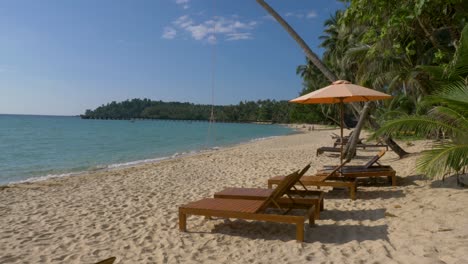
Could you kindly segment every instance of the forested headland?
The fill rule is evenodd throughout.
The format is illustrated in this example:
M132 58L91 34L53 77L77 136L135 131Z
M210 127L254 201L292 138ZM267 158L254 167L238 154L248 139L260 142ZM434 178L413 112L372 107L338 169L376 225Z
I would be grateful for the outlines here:
M210 120L212 108L211 105L196 104L185 102L173 102L153 101L149 99L133 99L120 102L112 102L101 106L93 110L87 110L81 117L85 119L160 119L183 120ZM260 100L256 101L245 101L235 105L221 105L213 106L213 110L215 121L220 122L260 122L283 123L305 122L309 123L326 122L326 120L323 116L317 105L301 105L291 104L286 101L266 100Z

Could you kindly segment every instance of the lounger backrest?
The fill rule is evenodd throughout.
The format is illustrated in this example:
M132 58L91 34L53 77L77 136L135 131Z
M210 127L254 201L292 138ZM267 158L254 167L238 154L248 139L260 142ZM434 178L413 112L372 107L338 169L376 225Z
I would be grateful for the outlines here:
M345 166L346 163L347 165L347 161L342 161L344 162L340 165L336 167L328 174L326 176L323 180L323 181L330 177L331 177L337 172L344 166Z
M384 150L383 148L379 153L370 160L364 165L364 169L365 167L366 169L370 167L376 163L386 152L385 148Z
M271 202L272 203L281 197L294 186L310 167L311 166L309 163L308 165L304 167L301 171L297 171L285 177L277 186L270 195L265 201L259 209L258 211L262 211L269 207Z

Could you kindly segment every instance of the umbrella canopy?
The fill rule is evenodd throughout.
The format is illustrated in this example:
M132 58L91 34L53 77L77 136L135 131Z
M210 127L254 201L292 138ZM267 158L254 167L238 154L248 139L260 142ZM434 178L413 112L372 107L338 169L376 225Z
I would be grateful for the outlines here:
M289 102L305 104L331 104L340 103L341 121L340 127L341 133L341 143L343 143L343 137L344 103L351 102L357 102L379 100L392 98L390 95L367 88L353 84L348 81L343 80L339 80L334 82L330 85L315 91L291 100ZM341 144L341 152L340 159L342 164L343 156L343 144Z
M352 84L348 81L343 80L339 80L334 82L330 85L310 93L291 100L289 101L294 103L311 104L328 104L354 102L369 101L387 99L391 98L391 96L387 94L367 88L358 85Z

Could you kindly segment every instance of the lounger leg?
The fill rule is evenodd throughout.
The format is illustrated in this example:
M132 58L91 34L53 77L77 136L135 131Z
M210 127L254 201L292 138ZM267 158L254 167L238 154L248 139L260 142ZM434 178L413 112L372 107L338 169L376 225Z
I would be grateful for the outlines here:
M180 211L179 212L179 227L180 231L185 232L186 232L186 214Z
M320 211L323 211L324 209L324 199L321 199L320 202Z
M396 186L397 185L396 180L396 175L392 175L391 178L392 176L392 186Z
M320 200L318 200L317 203L314 204L314 219L320 219L320 211L322 211L322 201Z
M270 181L268 181L268 189L272 189L272 183L271 185Z
M303 242L304 240L304 223L302 222L298 222L300 223L296 223L296 238L297 242Z
M317 209L318 207L317 204L313 205L313 212L311 207L308 212L309 222L309 227L313 227L315 224L315 220L317 216L316 217L317 213Z
M356 186L354 185L349 187L350 191L350 198L353 200L357 199L356 198Z

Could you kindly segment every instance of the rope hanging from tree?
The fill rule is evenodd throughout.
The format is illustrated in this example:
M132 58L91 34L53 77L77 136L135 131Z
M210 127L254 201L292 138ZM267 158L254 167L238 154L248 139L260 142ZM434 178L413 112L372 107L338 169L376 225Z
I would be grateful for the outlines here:
M216 37L216 20L213 24L212 35L208 39L212 47L211 52L211 111L210 115L208 128L207 137L206 147L210 147L210 138L212 141L213 146L216 140L214 128L215 119L214 108L214 100L215 78L216 55L217 38ZM213 14L213 18L216 18L215 13L216 15L216 0L213 0L213 8L212 6Z

